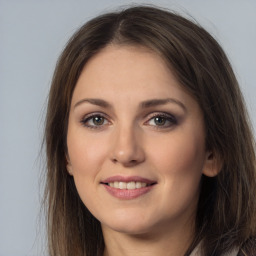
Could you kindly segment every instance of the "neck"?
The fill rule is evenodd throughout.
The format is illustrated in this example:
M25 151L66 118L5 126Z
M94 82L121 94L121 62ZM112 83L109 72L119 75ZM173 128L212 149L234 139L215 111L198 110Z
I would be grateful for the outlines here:
M102 226L105 244L104 256L115 256L119 255L126 256L156 256L154 255L163 256L180 256L185 254L188 248L192 241L194 234L194 228L190 226L184 227L185 226L180 226L174 229L162 230L138 235L121 233L107 228L107 227Z

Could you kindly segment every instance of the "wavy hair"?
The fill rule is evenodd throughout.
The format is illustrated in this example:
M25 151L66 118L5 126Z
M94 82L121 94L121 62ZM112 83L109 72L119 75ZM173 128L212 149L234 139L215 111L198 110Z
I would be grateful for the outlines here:
M212 178L202 176L200 195L195 223L196 229L194 240L187 251L187 256L198 243L202 241L202 255L220 256L236 247L243 247L243 256L250 251L249 245L256 233L256 187L255 144L242 95L228 59L220 46L214 38L199 25L171 11L151 6L135 6L115 12L105 14L92 19L80 28L70 39L58 60L49 94L45 133L45 140L47 159L47 178L45 192L45 198L48 221L48 236L49 252L51 256L89 256L102 255L104 250L104 242L99 221L93 217L79 197L73 179L66 170L66 142L69 111L72 95L78 79L83 68L89 59L110 44L143 46L148 48L160 55L186 91L190 93L198 103L203 111L206 130L206 144L222 162L222 169L216 177Z

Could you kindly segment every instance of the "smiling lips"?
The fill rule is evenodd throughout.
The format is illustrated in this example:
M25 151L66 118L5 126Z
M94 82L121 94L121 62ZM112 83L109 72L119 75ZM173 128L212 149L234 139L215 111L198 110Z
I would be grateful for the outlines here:
M127 190L136 189L140 189L140 188L148 186L150 184L148 184L144 182L140 182L136 181L138 182L133 181L129 182L124 182L114 181L116 182L111 182L107 184L111 187L113 187L119 189L129 189Z
M156 183L155 181L149 180L138 176L128 177L118 176L114 176L102 181L101 183L110 194L115 197L121 199L133 199L143 195L148 192L153 188Z

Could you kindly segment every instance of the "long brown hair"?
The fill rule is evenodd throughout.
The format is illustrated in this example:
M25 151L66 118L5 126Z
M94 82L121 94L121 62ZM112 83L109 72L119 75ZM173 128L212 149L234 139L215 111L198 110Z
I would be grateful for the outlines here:
M73 91L82 69L88 60L108 44L129 45L138 45L146 47L159 54L174 73L181 85L196 99L204 113L204 120L206 128L206 144L222 162L222 168L219 174L214 178L202 177L201 188L196 221L196 232L194 240L187 252L187 254L202 240L202 255L214 255L219 256L235 247L245 246L256 234L256 186L255 145L242 96L236 79L226 55L214 38L199 25L173 12L150 6L135 6L116 12L105 14L95 18L88 22L75 33L66 46L58 61L52 82L48 103L45 133L45 142L47 154L47 182L45 192L45 196L47 204L49 252L51 256L89 256L102 255L104 248L104 242L99 221L94 218L80 199L75 187L73 179L66 170L66 141L69 110Z

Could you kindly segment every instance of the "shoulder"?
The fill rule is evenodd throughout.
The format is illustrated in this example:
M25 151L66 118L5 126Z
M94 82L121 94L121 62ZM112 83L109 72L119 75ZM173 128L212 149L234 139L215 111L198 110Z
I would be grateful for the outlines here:
M256 256L256 237L249 239L243 244L243 245L239 251L239 252L237 256Z

